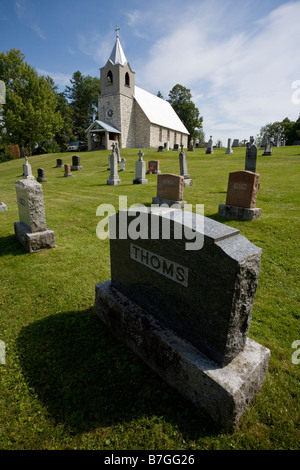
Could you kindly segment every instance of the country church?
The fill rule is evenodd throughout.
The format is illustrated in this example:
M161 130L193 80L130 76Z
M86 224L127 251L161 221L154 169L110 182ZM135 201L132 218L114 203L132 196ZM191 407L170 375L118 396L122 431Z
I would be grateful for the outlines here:
M88 140L88 150L110 149L113 143L117 142L120 148L157 148L161 146L171 148L175 145L187 147L189 133L170 104L166 101L140 88L135 85L135 74L126 58L120 42L117 28L116 41L106 65L100 69L101 94L98 101L98 117L86 131Z

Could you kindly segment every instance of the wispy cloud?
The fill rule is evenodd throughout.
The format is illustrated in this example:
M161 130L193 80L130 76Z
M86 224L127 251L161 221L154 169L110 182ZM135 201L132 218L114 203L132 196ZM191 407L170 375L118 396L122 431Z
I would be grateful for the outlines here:
M145 59L145 66L137 78L143 87L153 92L160 90L165 96L175 84L179 83L193 90L194 100L204 118L204 125L208 133L233 128L237 132L254 134L259 131L260 127L268 122L282 119L287 116L295 118L299 112L291 102L291 82L300 78L298 47L300 43L299 19L300 15L300 2L291 2L282 5L258 20L245 22L245 11L237 11L233 13L228 8L231 2L214 0L213 5L213 13L207 1L198 5L200 13L193 16L191 10L176 21L176 28L169 29L151 47L149 57Z
M17 0L14 4L14 8L18 18L20 21L28 25L28 27L35 31L38 36L42 39L46 39L44 34L38 23L36 12L33 4L28 0Z
M50 72L46 70L41 69L37 69L38 74L41 75L45 76L49 76L54 80L55 84L61 87L63 87L70 84L71 75L66 74L59 72Z

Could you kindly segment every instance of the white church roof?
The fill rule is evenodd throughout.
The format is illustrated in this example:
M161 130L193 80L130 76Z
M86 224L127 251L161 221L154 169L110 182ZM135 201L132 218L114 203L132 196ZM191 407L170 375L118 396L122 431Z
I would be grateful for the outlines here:
M139 105L142 109L151 123L176 131L186 134L190 134L172 107L169 102L146 91L136 86L135 87L135 92L134 97Z

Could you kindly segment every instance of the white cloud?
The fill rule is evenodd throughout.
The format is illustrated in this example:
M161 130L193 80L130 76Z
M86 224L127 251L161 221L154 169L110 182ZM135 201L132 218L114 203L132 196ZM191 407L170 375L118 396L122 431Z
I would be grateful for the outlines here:
M193 99L204 118L204 129L207 134L222 132L223 140L227 137L246 138L259 132L260 127L268 122L282 119L287 116L296 120L300 111L291 101L291 85L293 81L300 78L299 59L300 30L299 26L300 10L300 1L284 4L270 12L267 16L249 23L245 21L245 11L228 9L231 3L216 1L198 4L200 13L193 16L191 10L179 18L174 29L170 29L154 43L150 51L150 55L144 68L136 77L141 86L154 93L159 89L165 97L177 82L193 90ZM238 135L228 135L227 130L233 129Z

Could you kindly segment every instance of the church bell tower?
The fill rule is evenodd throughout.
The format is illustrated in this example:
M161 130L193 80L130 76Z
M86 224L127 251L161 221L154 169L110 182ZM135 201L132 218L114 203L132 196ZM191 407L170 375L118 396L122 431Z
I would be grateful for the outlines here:
M111 125L121 131L119 145L121 147L134 147L135 135L134 112L135 73L131 68L126 58L119 39L118 26L116 29L116 41L106 65L100 69L101 94L99 98L98 109L99 120Z

